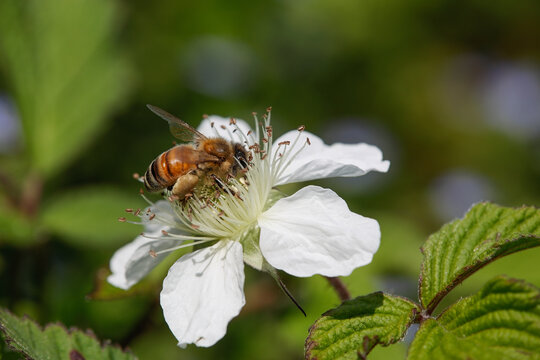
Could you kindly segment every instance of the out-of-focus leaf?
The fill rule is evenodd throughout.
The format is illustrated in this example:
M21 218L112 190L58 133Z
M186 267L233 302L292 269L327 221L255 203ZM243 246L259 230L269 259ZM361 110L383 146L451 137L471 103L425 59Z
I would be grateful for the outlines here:
M19 212L12 208L1 199L0 200L0 243L9 243L15 245L29 245L38 239L34 235L35 230L33 223Z
M501 276L487 283L481 291L476 295L463 299L443 313L437 320L429 319L422 323L410 348L408 358L412 360L435 359L540 359L540 293L539 289L529 284Z
M442 227L440 231L430 236L422 249L424 254L420 282L420 300L428 312L432 312L441 299L454 287L477 270L498 258L525 249L540 245L540 210L533 207L524 207L516 209L502 207L488 203L480 203L471 208L463 219L457 220Z
M357 359L359 355L366 356L377 344L390 345L402 339L407 329L414 319L419 310L415 304L406 299L378 292L347 301L338 307L325 313L311 328L309 335L306 341L305 358L322 360L327 359Z
M84 333L79 330L68 330L61 325L55 324L49 325L43 330L35 323L31 320L27 318L20 319L4 309L0 309L0 328L4 333L7 341L13 349L20 352L29 358L37 360L47 360L51 359L64 360L76 360L83 359L108 360L137 359L133 354L123 352L120 348L108 345L103 347L96 338L90 333Z
M132 220L137 221L137 217L125 213L125 209L144 205L140 199L134 194L128 194L116 189L97 187L89 187L65 192L55 198L44 206L41 221L43 226L50 231L59 235L63 241L79 246L88 247L116 247L131 240L144 230L141 226L119 222L118 217L131 216Z
M90 142L101 127L114 106L125 95L128 88L128 66L114 46L113 40L118 20L118 13L114 1L100 0L31 0L27 1L5 0L0 3L0 39L1 65L12 87L22 123L26 146L33 167L46 176L54 174L71 160Z

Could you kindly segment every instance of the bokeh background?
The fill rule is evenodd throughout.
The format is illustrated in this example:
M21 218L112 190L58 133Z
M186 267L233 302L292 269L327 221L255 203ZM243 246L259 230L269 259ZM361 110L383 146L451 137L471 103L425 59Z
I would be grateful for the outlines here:
M369 174L361 178L319 181L320 186L330 187L347 200L352 211L380 220L382 244L372 263L344 279L354 297L378 290L415 298L422 242L444 223L460 216L475 202L489 200L508 206L540 204L540 3L536 0L501 1L379 0L146 1L94 0L0 0L0 305L19 315L26 314L42 324L59 321L69 327L90 328L100 337L128 347L142 359L301 359L308 328L320 314L340 302L324 278L283 278L308 313L306 319L282 293L269 276L247 269L246 292L247 304L240 316L230 323L227 336L212 348L180 350L162 317L158 296L168 264L161 266L130 292L116 291L104 283L112 253L143 230L139 226L117 222L125 209L144 206L133 172L140 172L173 142L166 125L145 108L146 103L158 105L196 126L204 113L250 119L253 111L261 112L272 105L275 135L302 124L328 142L365 142L379 146L392 164L388 174ZM471 294L490 276L504 273L540 285L540 251L532 250L491 264L457 288L454 297ZM404 343L374 351L373 359L403 358L410 333ZM292 193L297 189L292 185L283 190ZM13 354L3 354L5 359L18 358Z

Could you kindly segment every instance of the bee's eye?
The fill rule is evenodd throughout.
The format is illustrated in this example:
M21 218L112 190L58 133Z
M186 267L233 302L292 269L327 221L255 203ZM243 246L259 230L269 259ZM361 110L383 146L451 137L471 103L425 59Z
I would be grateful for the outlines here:
M237 149L235 152L235 157L238 161L244 168L247 167L248 163L247 162L245 151L242 150L244 149Z

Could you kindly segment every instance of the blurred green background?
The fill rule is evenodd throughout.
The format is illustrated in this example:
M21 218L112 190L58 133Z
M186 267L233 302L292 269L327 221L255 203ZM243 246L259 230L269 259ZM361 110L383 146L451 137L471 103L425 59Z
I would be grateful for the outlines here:
M142 359L301 359L308 328L320 314L340 302L323 277L300 279L283 277L309 315L305 319L268 276L247 268L245 290L248 303L239 317L230 322L227 335L213 348L179 350L162 317L158 296L167 265L161 266L129 293L112 289L103 283L112 253L143 230L137 226L117 223L125 208L143 207L132 173L140 172L173 141L165 123L145 109L145 103L158 105L196 126L204 113L250 119L251 113L272 106L275 135L302 124L328 142L365 142L379 146L392 164L388 174L369 174L361 178L319 181L319 185L332 188L345 198L353 211L380 220L382 244L372 263L344 279L354 296L378 290L415 298L421 256L418 250L427 236L449 220L461 216L476 201L489 200L508 206L540 204L540 3L536 0L501 1L345 0L159 2L94 0L0 0L0 305L20 315L27 314L42 324L57 321L84 329L91 328L97 336L128 347ZM508 257L483 269L456 289L454 298L475 292L492 275L504 273L540 285L539 249ZM402 358L411 333L403 344L375 350L372 359ZM18 358L13 354L3 354L5 359ZM284 189L294 193L295 185Z

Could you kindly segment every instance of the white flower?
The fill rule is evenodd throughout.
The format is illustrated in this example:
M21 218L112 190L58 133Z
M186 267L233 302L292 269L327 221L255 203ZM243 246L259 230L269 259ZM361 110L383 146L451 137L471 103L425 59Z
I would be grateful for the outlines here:
M184 205L166 200L158 201L140 214L146 232L131 243L118 250L111 259L109 282L120 288L127 289L144 277L157 263L174 250L195 244L212 244L183 256L171 267L163 284L161 303L166 321L182 347L192 343L204 347L211 346L225 335L228 322L239 313L245 302L243 290L244 278L244 263L276 276L276 268L301 278L318 274L326 276L347 276L356 268L369 263L379 246L380 232L377 221L351 212L344 201L333 191L316 186L306 186L291 196L285 197L273 187L283 184L330 177L349 177L363 175L372 170L386 172L390 162L382 160L382 152L376 147L365 144L343 144L325 145L320 138L301 129L289 132L273 141L269 112L262 126L257 126L254 133L244 121L235 121L214 116L203 121L198 130L208 136L220 136L246 145L253 157L244 178L231 180L219 196L194 196Z

